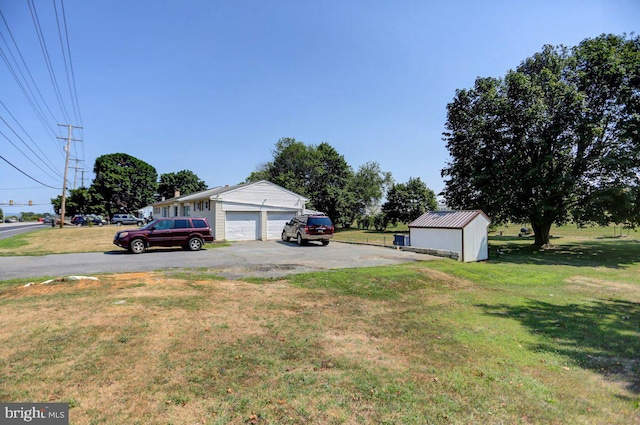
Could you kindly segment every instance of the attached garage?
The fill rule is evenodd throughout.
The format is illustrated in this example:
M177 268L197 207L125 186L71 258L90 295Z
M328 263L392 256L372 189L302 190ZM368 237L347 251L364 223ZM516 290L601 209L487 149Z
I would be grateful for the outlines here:
M232 212L226 212L225 227L225 239L231 241L242 241L259 239L260 231L259 233L260 214L257 212Z
M290 212L267 212L267 239L269 240L280 239L284 226L288 222L297 214Z
M409 224L410 236L410 244L412 248L446 251L458 253L458 260L465 262L481 261L488 259L488 227L491 221L486 214L478 209L471 211L433 211L427 212Z
M153 214L157 217L171 217L180 214L191 216L198 216L207 218L216 240L241 241L279 239L285 223L295 216L304 213L306 209L307 198L270 182L263 180L261 181L231 186L220 186L203 191L181 196L178 192L174 198L164 200L153 205Z

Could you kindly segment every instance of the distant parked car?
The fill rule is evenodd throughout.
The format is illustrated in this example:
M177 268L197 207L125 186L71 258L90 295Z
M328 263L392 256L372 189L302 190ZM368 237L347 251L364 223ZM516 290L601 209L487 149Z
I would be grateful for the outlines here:
M307 214L297 216L292 219L284 226L281 237L283 241L288 242L291 238L295 239L298 245L302 245L309 241L320 241L323 245L327 246L334 234L334 226L330 218L323 214Z
M111 219L111 224L118 225L133 225L142 226L144 223L144 219L136 217L131 214L115 214Z
M160 218L152 221L139 229L118 231L114 237L113 244L129 250L129 252L137 254L144 252L147 248L155 246L179 246L194 251L200 250L205 243L209 243L214 241L213 235L206 218L198 217L173 217L169 218Z
M94 215L88 215L84 216L80 215L76 215L71 219L71 224L78 226L94 225L101 226L107 224L106 220L102 219L102 217Z

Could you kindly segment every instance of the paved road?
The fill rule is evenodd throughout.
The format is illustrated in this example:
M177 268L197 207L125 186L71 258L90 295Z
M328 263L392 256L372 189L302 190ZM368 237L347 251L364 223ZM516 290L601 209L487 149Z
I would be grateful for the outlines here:
M9 238L7 237L15 236L19 234L33 231L42 229L51 226L36 222L24 223L17 222L19 223L0 223L0 239Z
M0 257L0 280L19 278L53 277L75 275L89 275L101 273L145 271L176 268L207 268L217 270L219 275L232 279L250 276L261 277L277 277L292 273L333 269L396 264L407 262L422 261L435 258L427 255L374 246L358 245L333 242L325 247L318 244L311 244L303 246L277 241L254 241L235 243L227 247L212 248L206 244L207 249L196 252L184 251L180 249L153 249L138 255L130 254L122 249L101 253L66 254L35 257Z

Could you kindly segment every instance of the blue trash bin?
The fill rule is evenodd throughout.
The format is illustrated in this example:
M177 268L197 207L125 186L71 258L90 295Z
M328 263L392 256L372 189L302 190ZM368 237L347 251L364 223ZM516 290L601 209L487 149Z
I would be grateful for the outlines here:
M397 246L409 246L409 236L407 235L394 235L394 240L393 244Z

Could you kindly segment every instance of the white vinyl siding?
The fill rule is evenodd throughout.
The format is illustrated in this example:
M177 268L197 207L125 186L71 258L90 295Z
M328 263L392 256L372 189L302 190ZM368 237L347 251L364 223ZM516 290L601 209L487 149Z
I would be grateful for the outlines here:
M464 256L463 261L479 261L488 259L488 239L487 228L490 222L483 217L485 216L479 216L465 227L464 232Z
M231 241L236 241L255 240L259 239L259 230L260 214L255 212L229 212L226 213L225 228L225 239Z
M237 188L221 195L225 203L238 203L248 205L253 205L263 209L272 207L283 208L303 209L306 199L294 193L268 182L259 182L257 183L248 185Z
M461 253L462 251L462 229L448 229L426 228L410 228L410 242L411 246L450 251Z

